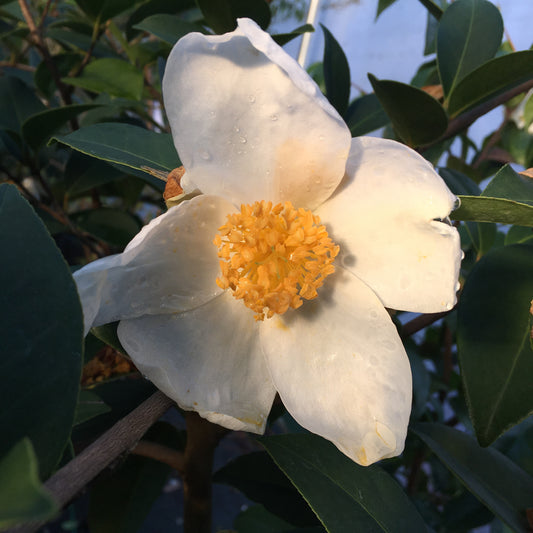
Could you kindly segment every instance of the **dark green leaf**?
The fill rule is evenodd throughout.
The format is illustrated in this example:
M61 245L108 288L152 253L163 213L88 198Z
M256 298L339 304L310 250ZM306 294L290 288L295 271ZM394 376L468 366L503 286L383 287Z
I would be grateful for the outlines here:
M126 350L123 347L118 337L117 330L119 322L115 322L92 328L91 333L99 339L116 350L123 354L127 354Z
M507 91L533 79L533 51L528 50L508 54L488 61L468 74L456 85L449 98L448 107L449 114L452 118L496 97Z
M482 196L497 198L502 198L528 204L533 206L533 179L525 176L520 175L514 171L510 165L505 165L494 177L489 183L482 193Z
M119 59L111 58L103 58L97 59L88 64L80 76L74 78L70 77L61 78L63 82L97 93L104 92L114 96L128 98L134 100L141 100L144 83L143 73L134 66L127 62Z
M23 122L30 116L45 110L45 107L29 87L17 78L9 76L0 77L0 129L5 129L20 134Z
M57 41L68 49L77 49L81 53L90 48L92 41L91 36L77 31L71 31L67 29L59 28L49 28L47 31L47 37ZM98 41L93 49L92 56L96 58L105 57L112 57L116 55L113 50L101 41Z
M475 265L466 281L459 304L458 327L458 350L462 376L471 418L479 441L482 445L487 446L506 430L533 412L533 398L531 377L533 373L533 349L529 341L532 325L529 311L533 294L533 247L522 245L513 245L493 250Z
M368 76L377 97L390 119L395 130L405 143L413 147L423 145L436 140L445 132L448 122L446 113L438 101L424 91L409 85L394 81L377 79L370 73Z
M148 17L132 27L138 29L152 33L157 37L170 44L174 44L182 37L191 32L207 33L200 25L184 20L178 16L167 14L156 14Z
M234 524L235 530L239 533L277 533L290 531L292 528L291 524L270 513L262 505L253 505L240 513L236 518Z
M295 434L272 437L261 438L260 441L275 461L301 493L330 533L352 533L359 530L368 533L388 531L386 532L426 531L426 527L416 509L397 482L384 471L376 466L362 467L353 462L338 450L329 442L315 435L309 434Z
M344 116L345 121L349 128L353 137L364 135L383 127L389 123L389 118L374 93L362 96L351 102Z
M314 32L314 27L310 24L305 24L298 27L288 33L285 33L272 35L273 40L279 45L282 46L293 40L293 39L302 35L308 32Z
M81 362L83 324L81 308L76 288L68 267L43 224L26 201L21 197L13 186L0 185L0 242L4 257L0 263L0 278L4 284L0 296L0 337L2 341L0 364L0 404L11 407L0 411L0 456L22 437L27 436L32 440L38 458L42 477L47 476L59 460L70 435L78 396Z
M321 24L324 33L325 43L323 61L323 68L326 91L326 96L330 102L340 115L344 115L348 106L351 84L350 72L348 62L343 50L337 41L326 27Z
M114 163L126 166L142 172L147 182L152 183L157 180L147 172L146 167L168 172L181 165L174 147L171 135L167 134L159 134L139 127L118 123L101 123L82 128L70 134L61 136L55 136L54 139L88 155Z
M305 501L288 479L279 469L270 456L265 452L256 452L243 455L234 460L215 473L213 480L217 483L222 483L230 485L238 489L248 498L263 505L267 511L296 526L305 526L318 524L318 520Z
M435 19L440 20L443 14L443 12L442 8L433 1L431 0L419 0L420 3L428 10L428 14L432 15Z
M533 228L529 227L516 226L512 226L509 230L505 237L505 245L525 243L533 244Z
M95 108L100 106L93 104L80 104L76 105L65 106L46 110L31 116L22 125L22 135L30 146L35 149L46 142L53 134L67 122L85 111Z
M382 12L396 2L396 0L379 0L378 3L376 17L376 20Z
M427 16L427 20L425 38L424 56L431 54L436 53L436 42L438 27L438 20L428 12Z
M526 533L528 529L525 510L530 507L533 500L533 479L501 453L492 448L481 449L473 438L464 433L443 425L429 424L416 424L413 430L477 498L483 503L497 516L511 527L513 531Z
M152 459L138 456L131 456L109 477L103 477L93 485L90 496L88 521L91 533L136 533L143 522L154 502L161 492L168 476L172 470L170 466ZM184 444L184 435L179 432L170 424L159 422L150 429L143 439L167 446L175 450L183 450Z
M485 62L493 58L501 42L503 31L503 23L498 9L492 4L486 0L457 0L446 9L440 21L437 39L437 56L438 66L444 93L447 96L452 92L457 84L468 74Z
M38 65L34 75L34 82L38 89L46 96L50 98L56 89L56 84L46 62L44 60ZM81 54L69 52L70 53L63 53L52 56L52 59L61 77L67 76L72 69L81 62L82 58Z
M135 3L130 0L76 0L76 2L81 9L87 14L93 18L98 18L100 22L104 22L108 19L120 14L130 8Z
M101 414L109 412L111 410L99 396L93 392L86 390L81 390L79 396L75 417L74 425L77 425L87 421Z
M138 218L125 211L113 208L98 208L92 210L84 211L76 214L71 217L75 223L85 230L98 238L116 246L125 247L128 243L140 230L142 225Z
M212 28L216 33L221 34L232 31L237 27L237 18L249 18L253 20L264 30L269 26L271 18L270 8L264 0L219 0L215 2L211 0L197 0L197 3L200 8L208 26Z
M488 222L492 222L533 227L533 206L527 204L499 198L491 198L480 196L459 196L461 203L460 207L451 213L450 218L454 220Z
M49 493L43 488L39 481L37 460L31 442L28 438L24 438L12 447L8 453L0 460L0 530L25 522L36 520L43 520L51 518L58 510L56 505Z

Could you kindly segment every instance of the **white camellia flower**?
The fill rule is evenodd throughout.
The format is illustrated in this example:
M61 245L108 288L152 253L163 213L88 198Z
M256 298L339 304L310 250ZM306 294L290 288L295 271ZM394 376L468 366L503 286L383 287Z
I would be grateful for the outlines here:
M403 144L376 138L351 138L348 128L304 70L251 21L243 18L234 32L221 36L187 35L176 44L169 57L163 83L164 100L175 144L186 171L181 183L186 193L202 193L171 208L142 229L121 254L101 259L76 272L75 277L83 305L86 329L119 320L118 336L139 369L179 405L227 428L262 433L277 390L289 412L302 426L332 441L341 451L363 466L402 453L411 405L411 373L406 353L385 307L416 312L438 312L453 308L461 254L457 230L442 221L449 215L456 199L426 160Z

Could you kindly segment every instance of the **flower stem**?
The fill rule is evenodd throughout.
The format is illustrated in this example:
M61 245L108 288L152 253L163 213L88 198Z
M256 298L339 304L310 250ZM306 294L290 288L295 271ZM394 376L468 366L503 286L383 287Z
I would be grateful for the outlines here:
M187 442L185 452L183 477L184 493L184 533L210 533L212 525L212 473L214 452L219 441L228 431L202 418L195 412L187 412L186 416L187 436Z

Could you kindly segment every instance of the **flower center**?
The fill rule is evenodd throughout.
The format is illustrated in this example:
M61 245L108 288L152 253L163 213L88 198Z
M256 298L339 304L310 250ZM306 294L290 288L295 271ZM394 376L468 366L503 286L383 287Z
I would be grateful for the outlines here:
M304 208L295 209L290 202L273 206L272 202L260 201L250 205L242 205L239 213L227 215L227 223L221 226L213 242L217 246L220 259L221 276L215 282L223 289L232 288L234 297L243 300L244 304L256 313L255 319L260 320L284 313L291 307L295 309L302 305L302 299L314 299L325 278L334 272L333 260L339 251L339 246L335 245L317 216Z

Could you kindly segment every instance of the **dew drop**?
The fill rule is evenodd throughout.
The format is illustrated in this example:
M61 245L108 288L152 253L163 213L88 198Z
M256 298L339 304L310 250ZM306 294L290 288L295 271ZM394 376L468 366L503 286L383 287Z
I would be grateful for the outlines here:
M236 127L235 125L234 130L236 133L240 132L240 129L237 125Z
M211 118L215 118L216 116L216 112L212 110L209 113L209 117Z
M278 115L274 114L273 113L270 117L270 120L273 121L277 121L278 119Z
M449 302L447 302L445 307L448 311L452 309L453 308L453 304Z
M248 99L251 104L255 103L256 99L256 97L252 94L248 96Z
M205 150L201 152L200 151L200 156L203 160L207 161L211 159L211 156L209 152Z
M460 198L456 198L454 202L453 209L453 210L457 210L461 205L461 200Z
M239 137L239 141L241 144L245 144L247 141L247 139L245 137L241 136Z

